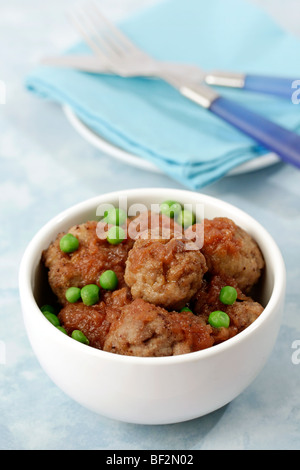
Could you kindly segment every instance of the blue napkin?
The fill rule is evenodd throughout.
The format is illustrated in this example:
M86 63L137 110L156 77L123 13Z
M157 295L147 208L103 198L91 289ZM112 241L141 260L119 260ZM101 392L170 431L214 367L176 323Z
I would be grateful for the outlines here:
M235 167L252 159L259 158L267 152L253 141L208 111L189 101L167 84L159 80L136 78L125 79L114 76L102 76L70 70L43 66L36 69L26 79L26 87L38 96L71 106L81 120L108 141L154 164L169 176L191 189L198 189L219 179ZM141 47L156 58L196 64L207 70L217 69L300 78L300 40L284 31L264 12L246 0L165 0L135 15L121 25L122 29ZM300 129L300 108L288 100L237 90L222 89L222 94L235 100L255 111L292 130ZM71 53L91 52L87 46L81 43L73 47Z

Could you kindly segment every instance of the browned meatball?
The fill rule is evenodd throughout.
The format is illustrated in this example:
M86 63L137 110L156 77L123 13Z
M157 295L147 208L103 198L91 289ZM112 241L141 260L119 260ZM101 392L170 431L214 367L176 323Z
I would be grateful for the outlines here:
M137 216L129 222L128 227L128 231L129 235L132 239L145 238L149 238L150 233L152 237L154 233L157 238L170 238L176 233L181 236L182 232L182 228L171 218L163 214L150 211L144 211Z
M219 328L213 328L212 334L214 338L215 344L225 341L236 335L251 325L260 315L264 309L261 304L250 299L239 302L235 302L234 304L223 309L228 315L230 319L230 324L228 328L223 327Z
M250 325L253 321L257 319L264 309L262 305L242 293L234 279L227 278L213 275L211 279L205 280L201 288L194 297L191 303L191 308L194 314L200 317L206 323L211 312L218 310L224 311L230 318L230 324L228 328L223 327L212 329L212 334L216 343L222 342L236 335ZM233 305L226 305L221 302L219 298L222 287L229 285L237 289L237 299Z
M106 292L103 296L105 304L106 310L106 321L110 324L119 318L120 315L124 306L128 305L132 302L132 298L130 290L127 286L112 292Z
M228 218L215 218L211 220L204 219L204 243L201 250L205 257L209 272L223 276L233 277L237 282L238 287L245 293L249 293L251 289L257 282L261 275L264 264L264 260L261 252L255 240L244 230Z
M112 323L119 318L123 307L131 302L131 297L127 288L122 288L106 295L105 296L105 301L101 301L93 306L87 306L80 301L75 303L69 303L59 312L58 317L62 325L66 330L69 336L74 330L78 330L82 331L89 341L90 346L98 349L102 349L104 342L106 336Z
M212 346L214 342L211 333L211 327L205 324L198 318L189 312L180 313L174 312L169 312L161 307L155 306L141 299L137 299L123 309L119 319L113 323L106 338L103 349L106 351L118 354L133 356L148 357L169 356L188 353L207 348Z
M239 333L249 326L260 316L264 309L260 303L256 302L251 299L240 302L237 302L231 306L227 306L226 313L230 316L231 324L237 328Z
M238 288L236 280L235 279L223 276L215 275L210 276L208 272L203 281L201 288L197 292L191 301L190 306L194 314L202 316L205 322L207 322L209 314L213 311L218 310L224 310L226 307L219 299L221 289L226 286L230 286L234 287L237 291L237 297L238 301L250 299Z
M74 286L82 288L86 284L98 284L100 274L104 271L108 269L114 270L119 280L119 287L125 286L124 278L125 264L128 252L133 247L133 241L129 238L117 245L113 245L103 239L99 239L96 232L97 226L97 221L90 221L73 227L68 231L79 239L79 248L74 252L69 254L61 251L59 243L64 233L59 234L56 239L43 254L42 258L45 265L49 270L48 276L50 286L62 305L66 305L65 292L69 287Z
M168 309L180 309L188 302L201 286L203 276L207 269L205 259L199 250L190 250L186 249L186 241L182 238L174 238L169 239L161 238L138 239L129 253L126 263L125 278L126 283L131 289L131 293L134 299L141 298L148 302L161 306Z
M104 301L92 306L87 306L81 302L67 304L61 311L58 316L62 326L66 329L68 336L75 330L79 330L82 331L89 341L90 346L98 349L102 349L103 343L108 330L109 325L105 322L106 314Z

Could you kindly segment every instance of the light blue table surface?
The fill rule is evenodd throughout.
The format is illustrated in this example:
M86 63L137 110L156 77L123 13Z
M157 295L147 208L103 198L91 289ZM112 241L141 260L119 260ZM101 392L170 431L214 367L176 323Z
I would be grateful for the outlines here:
M18 292L18 270L21 257L28 243L39 228L57 213L82 200L114 190L143 187L157 187L184 188L167 177L128 166L99 152L76 133L57 106L40 100L28 94L23 88L23 79L41 55L58 52L71 44L77 38L66 21L65 12L73 4L72 0L46 2L47 6L36 0L6 2L0 0L0 79L6 84L6 104L0 105L0 290L0 450L17 450L64 449L68 450L113 449L191 450L238 449L300 449L300 365L295 359L294 341L300 340L300 171L281 163L253 173L229 177L201 190L206 194L217 197L236 205L253 216L270 231L282 251L287 266L287 292L284 315L278 339L272 354L262 372L246 390L230 404L211 414L185 423L160 426L144 426L122 423L93 414L74 402L55 386L42 369L32 351L24 327ZM299 17L300 6L298 1L256 0L280 21L283 26L300 35ZM125 0L102 0L101 3L112 17L118 18L151 1Z

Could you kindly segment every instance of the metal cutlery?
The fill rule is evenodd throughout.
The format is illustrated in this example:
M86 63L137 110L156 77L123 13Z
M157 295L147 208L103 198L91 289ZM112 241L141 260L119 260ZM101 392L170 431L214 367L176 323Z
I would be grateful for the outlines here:
M142 76L148 78L156 78L158 73L157 66L159 63L159 68L184 77L191 82L199 83L204 82L208 85L233 88L265 94L272 95L282 98L291 100L294 91L293 84L298 82L299 79L239 73L230 71L214 70L207 72L195 65L184 63L177 63L165 61L157 61L154 68L145 69L144 67L131 71L127 71L126 77L131 77ZM96 54L68 54L70 55L52 56L48 56L44 57L40 60L40 64L48 66L70 68L89 73L104 74L109 74L111 71L108 64Z
M157 63L153 62L152 64L148 63L147 67L143 66L138 69L133 70L123 71L123 77L135 77L156 78L160 78L160 73L163 69L167 72L174 73L178 76L186 77L184 78L192 83L202 83L205 79L205 73L199 68L193 65L187 64L181 64L170 62L163 62ZM98 56L89 54L85 55L69 54L71 55L53 56L44 57L40 60L40 64L50 66L68 68L72 68L77 70L91 73L108 74L112 74L113 72L110 65L104 60Z
M284 161L294 165L300 168L300 136L282 127L275 123L227 98L220 96L216 90L202 83L196 83L183 76L182 71L174 70L170 72L167 67L161 67L161 63L157 61L135 45L125 34L103 16L95 5L91 5L83 10L78 10L72 14L73 22L83 38L102 62L112 73L124 77L149 73L149 71L175 88L182 95L211 112L247 135L266 148L274 152Z

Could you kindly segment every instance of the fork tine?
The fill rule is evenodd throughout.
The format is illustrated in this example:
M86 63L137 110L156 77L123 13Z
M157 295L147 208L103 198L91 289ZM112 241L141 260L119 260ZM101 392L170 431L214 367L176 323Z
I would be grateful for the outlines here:
M78 13L71 12L69 16L71 21L77 30L86 42L96 54L97 55L101 57L101 60L104 60L107 64L108 62L106 55L102 52L94 38L94 36L90 34L90 31L86 29L86 24L84 27L83 25L82 18L78 19Z
M113 36L107 27L106 22L99 16L95 21L95 11L91 11L88 4L82 13L81 12L82 19L85 23L97 44L102 50L107 52L116 59L118 59L120 55L124 53L124 48L120 44L120 40L114 40ZM90 5L94 8L92 2Z
M97 7L93 4L89 3L90 4L83 9L78 10L71 15L73 23L85 40L102 60L109 69L119 75L124 77L132 75L137 66L142 60L144 66L148 66L150 70L153 70L153 59L133 44L123 33L101 14Z
M105 25L108 30L111 34L111 39L116 41L117 45L122 47L125 51L130 52L139 52L139 50L135 44L117 27L104 16L94 2L90 2L91 7L96 16L98 21L99 21L99 25Z
M97 55L113 70L120 59L133 53L133 45L128 46L130 42L126 37L118 33L118 29L113 27L110 22L106 19L92 3L90 3L90 7L87 6L83 9L77 8L76 15L74 11L71 17L73 23L86 41Z

